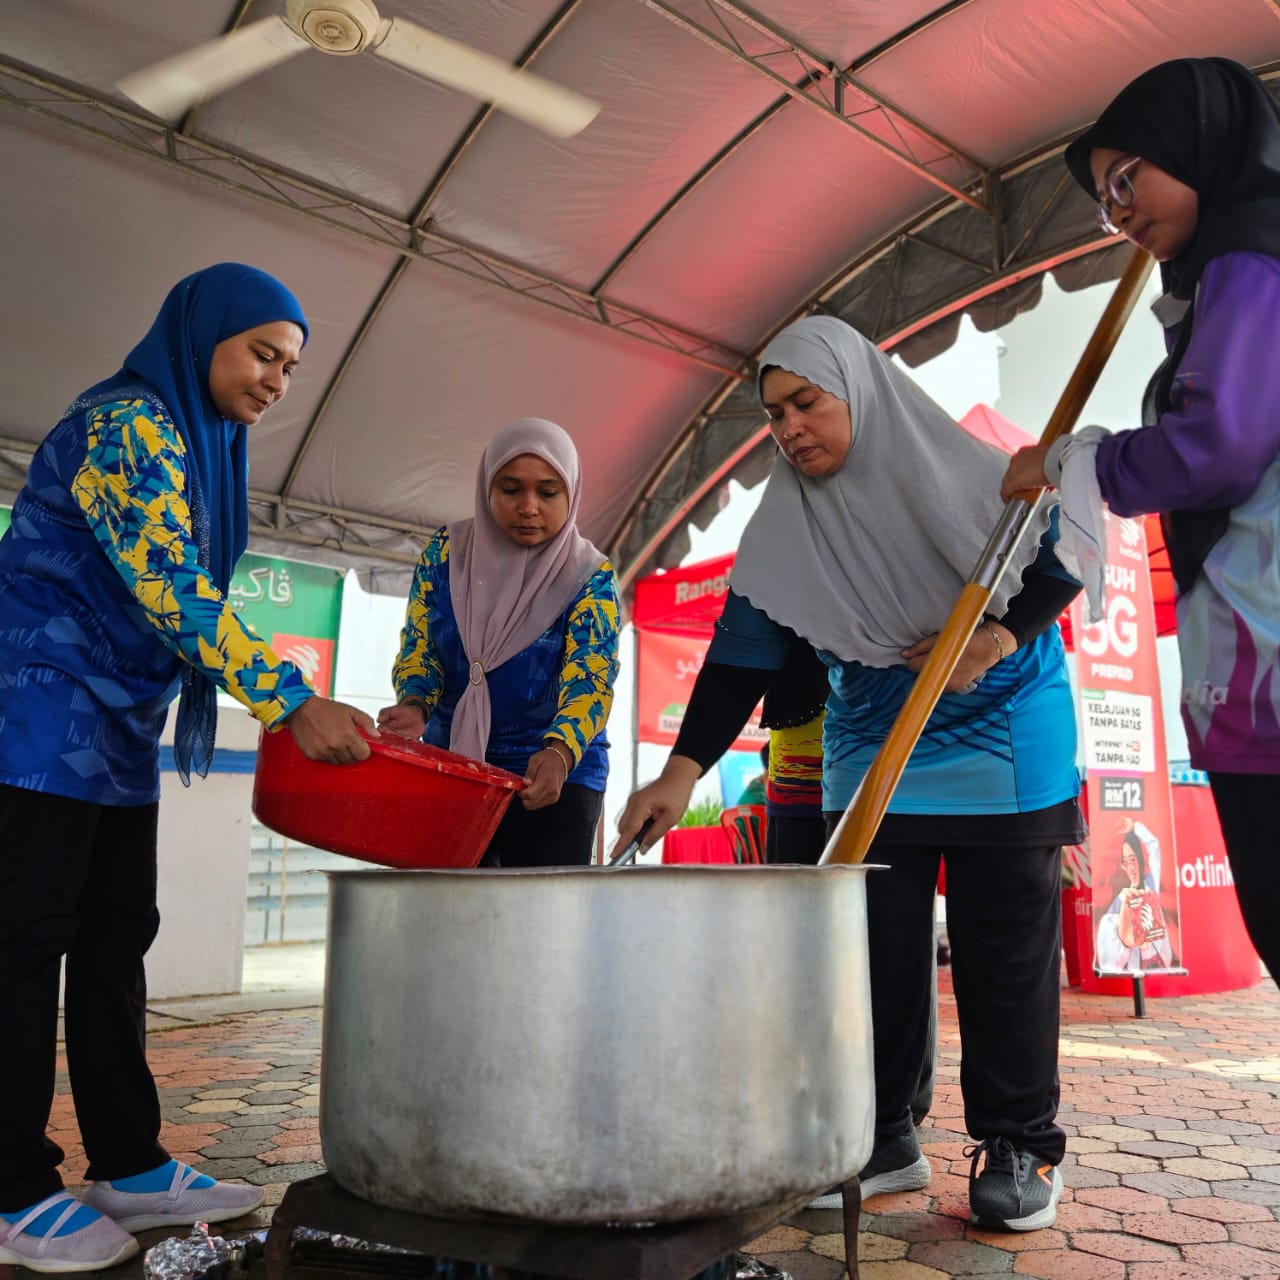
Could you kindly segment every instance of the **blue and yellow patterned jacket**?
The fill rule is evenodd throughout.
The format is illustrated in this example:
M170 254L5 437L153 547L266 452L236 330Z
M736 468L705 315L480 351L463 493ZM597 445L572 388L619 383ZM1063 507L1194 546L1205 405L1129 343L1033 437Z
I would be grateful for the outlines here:
M11 527L0 544L0 782L107 805L141 805L159 796L159 737L186 663L199 667L265 725L274 725L313 693L299 669L280 658L237 617L199 562L185 493L184 446L172 422L154 401L110 401L69 413L40 445L13 510Z
M487 675L493 713L487 756L489 762L523 776L530 758L553 737L569 748L576 763L567 781L603 792L608 772L606 727L618 668L619 609L614 573L607 560L591 577L565 611L533 644ZM392 677L397 697L415 696L424 699L429 716L424 741L447 748L453 712L467 684L469 663L458 631L451 598L448 568L449 541L447 528L441 528L428 541L415 572L398 659Z

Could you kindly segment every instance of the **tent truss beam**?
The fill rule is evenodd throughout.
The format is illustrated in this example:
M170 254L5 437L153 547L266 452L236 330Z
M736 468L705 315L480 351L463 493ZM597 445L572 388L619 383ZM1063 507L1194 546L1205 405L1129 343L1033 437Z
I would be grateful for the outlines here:
M353 560L405 566L416 565L422 548L436 526L412 523L300 500L261 490L249 490L249 535L277 542L324 550ZM0 493L16 494L24 482L36 444L0 435Z
M95 95L62 84L0 55L0 104L15 107L67 129L145 156L171 169L280 208L349 239L354 239L462 276L666 352L738 380L751 376L749 358L716 340L604 296L594 294L532 268L439 232L429 218L422 228L340 192L331 191L268 164L196 138Z
M982 212L991 212L986 167L927 125L915 119L846 70L829 61L780 28L733 0L645 0L646 5L698 38L773 82L784 93L849 129L859 137L953 198Z
M709 159L681 187L650 219L624 248L593 286L593 292L603 291L683 202L747 143L779 112L795 100L790 91L773 102ZM957 9L970 4L974 0L950 0L945 5L906 28L891 40L862 55L848 71L848 75L855 75L864 67ZM807 71L793 87L793 91L808 92L815 89L824 71Z

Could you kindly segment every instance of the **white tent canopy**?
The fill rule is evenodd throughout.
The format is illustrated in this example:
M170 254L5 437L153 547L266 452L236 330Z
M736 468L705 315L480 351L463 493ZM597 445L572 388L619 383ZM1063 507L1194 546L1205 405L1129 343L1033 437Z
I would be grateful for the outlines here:
M0 32L0 142L9 179L0 215L5 288L0 293L0 497L13 496L31 450L77 391L114 370L175 279L219 259L247 260L280 276L301 296L313 334L290 397L252 433L253 546L360 568L380 587L399 590L429 529L470 511L476 462L487 436L509 419L533 414L562 422L579 444L586 480L583 531L611 552L625 579L681 556L689 518L706 519L730 473L749 478L769 465L751 382L754 358L776 328L809 309L831 310L913 361L947 345L963 308L987 327L1034 303L1046 267L1071 288L1119 272L1084 198L1066 180L1060 148L1131 76L1166 57L1230 55L1270 76L1280 57L1280 11L1272 0L816 0L650 0L379 0L383 17L402 15L599 99L603 111L578 137L559 142L376 58L302 55L167 123L145 115L112 88L121 74L283 8L282 0L7 0Z

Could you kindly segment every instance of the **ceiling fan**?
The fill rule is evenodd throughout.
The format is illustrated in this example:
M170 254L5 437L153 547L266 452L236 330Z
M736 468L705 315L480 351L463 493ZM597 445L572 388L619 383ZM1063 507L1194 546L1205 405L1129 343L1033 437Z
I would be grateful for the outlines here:
M400 18L381 19L371 0L286 0L285 14L268 17L125 76L116 85L123 94L156 115L168 118L310 48L336 55L354 55L368 50L423 77L487 102L555 136L567 139L584 128L598 113L599 103L530 73L513 68L504 61Z

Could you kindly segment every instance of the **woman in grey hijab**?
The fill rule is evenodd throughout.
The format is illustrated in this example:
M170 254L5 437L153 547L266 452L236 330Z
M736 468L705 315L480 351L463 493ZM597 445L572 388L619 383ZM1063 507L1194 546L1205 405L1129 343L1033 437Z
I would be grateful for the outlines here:
M910 1103L932 1049L927 1038L932 986L934 892L942 857L946 857L949 935L963 1051L961 1081L972 1148L970 1203L973 1221L1002 1230L1034 1230L1055 1221L1066 1135L1056 1123L1061 846L1082 839L1073 711L1057 617L1079 588L1053 556L1057 511L1049 511L1026 538L907 765L868 859L888 867L867 880L877 1103L875 1147L862 1176L863 1196L924 1187L932 1175L912 1125ZM873 345L841 320L812 316L783 329L762 355L760 392L780 452L758 510L743 535L725 608L663 776L633 796L619 824L625 839L653 816L653 840L683 813L696 779L725 751L783 658L792 631L814 645L830 670L824 738L824 807L831 825L847 807L903 703L1000 513L994 488L1007 462L1003 454L969 436Z

